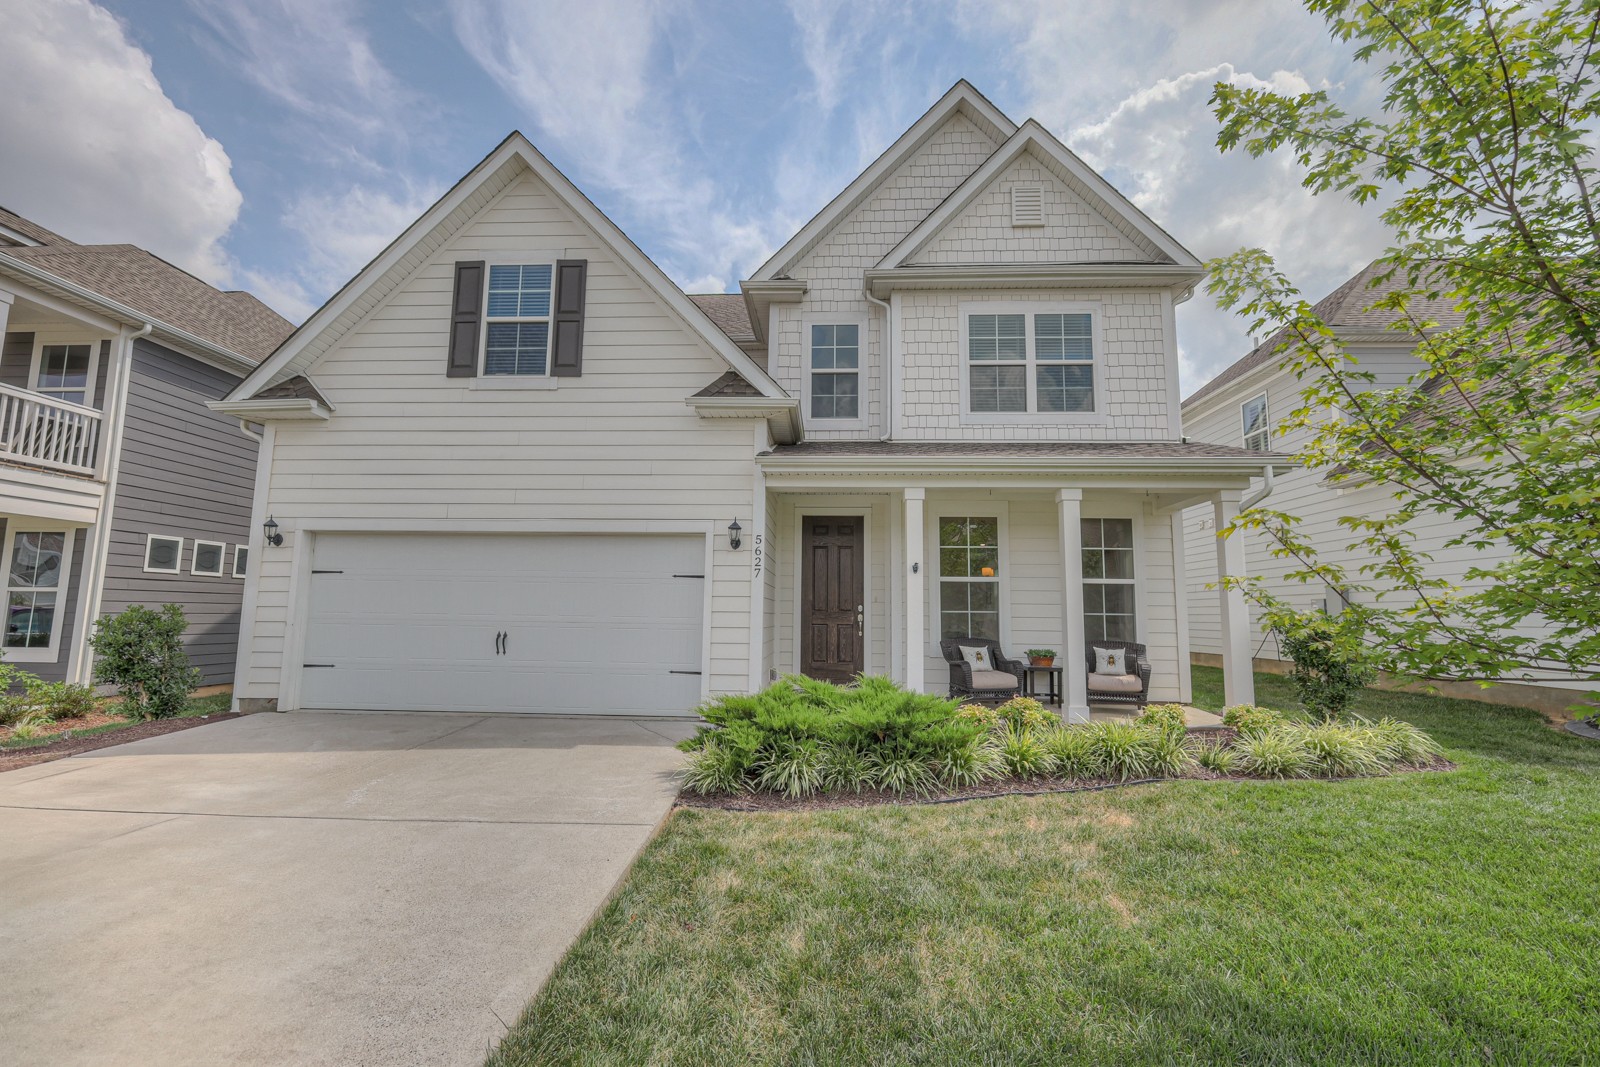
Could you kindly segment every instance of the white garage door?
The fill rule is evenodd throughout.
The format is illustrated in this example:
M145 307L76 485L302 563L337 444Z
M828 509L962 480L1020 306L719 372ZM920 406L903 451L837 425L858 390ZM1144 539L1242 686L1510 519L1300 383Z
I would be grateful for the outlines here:
M425 710L617 714L686 714L700 701L705 542L701 537L672 535L325 534L315 537L300 705L308 709Z

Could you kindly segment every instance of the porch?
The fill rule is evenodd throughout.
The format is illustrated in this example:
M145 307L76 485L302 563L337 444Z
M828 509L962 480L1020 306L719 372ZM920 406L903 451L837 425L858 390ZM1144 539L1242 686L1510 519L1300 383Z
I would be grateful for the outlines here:
M752 687L792 671L844 682L858 673L887 674L911 689L944 693L951 675L938 643L945 637L986 637L1016 660L1033 648L1055 650L1064 677L1064 715L1070 722L1129 713L1128 705L1103 704L1089 691L1087 651L1095 641L1131 641L1144 645L1152 668L1149 701L1187 703L1190 698L1182 509L1206 499L1214 503L1220 528L1232 521L1261 459L1251 460L1253 470L1227 469L1168 463L1143 471L1104 461L1089 475L1075 462L1020 470L989 458L987 468L959 472L907 458L898 473L858 464L829 463L831 453L785 463L794 450L780 448L762 455L764 513L757 518L763 570L753 620L761 652ZM1219 589L1219 605L1235 639L1225 667L1230 705L1253 699L1242 593ZM1217 542L1222 574L1242 574L1244 564L1238 538Z

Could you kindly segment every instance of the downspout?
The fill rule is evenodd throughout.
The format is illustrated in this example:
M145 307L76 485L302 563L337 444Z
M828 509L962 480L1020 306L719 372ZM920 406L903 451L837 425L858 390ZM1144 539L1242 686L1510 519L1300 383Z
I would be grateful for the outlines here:
M890 304L873 296L870 291L870 286L864 286L863 295L867 301L884 309L885 316L884 339L884 390L885 430L879 441L888 441L892 439L895 423L895 375L893 319L892 309Z
M113 396L108 396L103 411L102 429L112 431L104 434L102 440L105 456L102 466L105 488L87 557L88 564L80 578L80 606L74 638L73 661L69 668L69 678L81 684L88 684L92 678L92 654L89 639L93 624L99 617L109 552L110 536L125 425L126 404L129 391L134 344L154 331L154 323L146 320L138 330L121 338Z
M1262 472L1263 480L1261 486L1250 491L1241 498L1239 508L1241 512L1251 507L1270 496L1274 489L1274 468L1269 464L1264 467Z

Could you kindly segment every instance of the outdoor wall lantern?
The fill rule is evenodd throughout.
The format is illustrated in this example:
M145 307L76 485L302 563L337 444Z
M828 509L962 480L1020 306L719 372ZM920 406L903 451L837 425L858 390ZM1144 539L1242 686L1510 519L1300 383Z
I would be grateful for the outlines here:
M742 541L741 536L742 528L736 518L728 527L729 537L729 545L732 550L737 550L741 547Z
M278 547L283 544L283 537L279 531L279 526L271 516L263 525L264 539L269 546Z

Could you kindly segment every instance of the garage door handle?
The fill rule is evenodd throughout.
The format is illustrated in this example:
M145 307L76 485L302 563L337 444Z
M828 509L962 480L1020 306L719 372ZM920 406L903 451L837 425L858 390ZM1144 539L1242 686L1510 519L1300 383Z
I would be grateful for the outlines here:
M703 672L696 670L681 670L669 669L669 673L684 675L701 675Z

